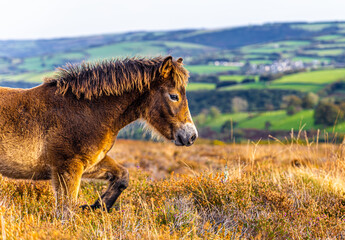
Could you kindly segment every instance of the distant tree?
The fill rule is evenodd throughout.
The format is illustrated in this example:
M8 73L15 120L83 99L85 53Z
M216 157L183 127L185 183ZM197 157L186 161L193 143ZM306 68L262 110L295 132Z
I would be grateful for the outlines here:
M255 79L253 78L246 78L242 80L241 83L244 84L251 83L255 83Z
M209 114L213 120L214 119L217 118L221 113L219 109L217 107L213 106L212 106L209 111Z
M268 111L273 111L275 109L273 104L271 103L266 103L265 106L265 110Z
M279 109L282 105L283 97L287 95L295 95L301 97L304 95L303 93L298 91L292 90L268 89L263 90L261 89L249 89L245 91L241 90L221 91L212 90L206 91L189 91L188 93L189 107L192 114L195 115L199 114L203 109L208 109L212 106L216 106L223 113L228 113L233 112L232 103L232 98L239 97L247 101L248 105L247 111L255 111L262 110L266 104L272 104L275 109ZM286 106L282 109L286 109Z
M265 124L265 130L269 130L269 129L272 125L270 121L266 121Z
M337 120L342 119L343 119L344 113L340 110L339 106L338 106L333 103L329 102L324 102L324 101L319 103L316 107L314 114L314 118L315 124L322 124L327 126L331 126L335 124Z
M218 88L230 86L238 84L238 82L233 80L228 80L230 81L225 81L219 82L216 84L216 88Z
M279 60L283 58L283 53L279 52L280 53L272 53L270 56L272 59Z
M314 108L317 104L319 100L319 96L317 94L310 92L306 94L302 99L302 107L305 109L310 109Z
M235 112L242 112L247 110L248 108L248 103L245 99L238 97L234 97L232 100L232 111Z
M200 113L200 114L196 116L194 120L197 125L202 125L206 123L207 117L204 113Z
M195 118L195 120L196 124L201 125L205 124L207 120L207 115L208 117L209 111L207 109L203 109Z
M245 74L249 72L251 68L251 65L249 61L245 61L247 62L241 67L241 70L242 74Z
M300 106L302 105L302 101L301 98L297 97L299 96L293 95L288 95L290 96L285 96L283 100L287 102L287 106Z
M345 121L345 101L343 101L338 104L340 105L338 105L342 114L339 119L339 122L341 122Z
M208 76L203 76L202 81L202 82L217 83L219 81L219 77L215 75L206 75Z
M212 83L218 83L219 81L219 80L218 76L214 75L203 75L195 74L191 74L189 80L189 82L195 82Z
M282 106L286 106L287 113L288 115L292 115L302 110L302 101L298 96L294 95L283 96L283 102Z
M345 101L343 101L339 103L339 107L341 111L345 113Z
M262 82L267 82L275 80L280 78L285 74L281 73L276 73L278 74L274 74L262 75L259 77L259 81Z
M287 115L291 115L290 116L295 114L299 112L300 110L300 108L298 108L295 106L290 105L290 106L287 107L286 111Z
M232 128L234 128L237 124L237 122L233 122L230 120L226 120L228 121L225 121L223 125L221 127L221 133L223 133L230 132Z

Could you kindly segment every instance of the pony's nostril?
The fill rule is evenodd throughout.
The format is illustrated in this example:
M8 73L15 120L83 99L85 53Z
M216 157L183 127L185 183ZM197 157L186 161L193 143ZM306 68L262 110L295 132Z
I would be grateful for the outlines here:
M193 142L196 138L196 134L194 134L191 138L191 139Z
M194 134L190 137L190 141L188 142L193 143L196 139L196 134Z

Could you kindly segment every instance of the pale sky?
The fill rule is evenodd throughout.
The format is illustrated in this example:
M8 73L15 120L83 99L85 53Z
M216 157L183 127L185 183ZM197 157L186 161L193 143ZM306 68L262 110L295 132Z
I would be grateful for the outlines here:
M287 21L324 21L345 20L345 0L123 0L119 1L115 0L38 0L0 0L0 39L30 39L64 37L80 36L107 33L117 33L141 30L170 30L190 28L217 28Z

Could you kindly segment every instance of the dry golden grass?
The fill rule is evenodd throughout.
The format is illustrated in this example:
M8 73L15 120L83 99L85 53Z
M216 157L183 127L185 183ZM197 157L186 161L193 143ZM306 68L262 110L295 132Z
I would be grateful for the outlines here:
M109 154L130 169L131 178L130 185L110 213L82 211L76 207L73 217L66 223L54 217L54 198L49 182L17 181L0 177L0 239L162 239L236 239L240 238L275 239L337 239L345 237L345 162L344 145L280 143L262 145L251 143L244 145L213 145L201 144L186 148L180 148L167 143L158 143L120 140ZM79 198L79 204L92 203L107 185L101 182L83 182Z

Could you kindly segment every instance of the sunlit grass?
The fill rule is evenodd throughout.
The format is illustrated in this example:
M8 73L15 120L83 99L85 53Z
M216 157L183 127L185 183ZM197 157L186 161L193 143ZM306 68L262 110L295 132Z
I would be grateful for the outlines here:
M119 141L110 154L130 169L131 180L129 188L125 191L110 213L98 211L92 212L73 208L73 216L67 221L62 221L56 218L54 212L54 199L49 182L17 181L0 178L0 226L2 238L11 239L189 239L235 239L239 238L284 239L334 239L342 237L345 227L345 201L344 194L345 180L344 145L319 144L316 140L305 145L299 144L299 137L293 137L288 144L281 144L274 139L270 145L249 144L214 146L201 144L188 148L179 148L167 143L146 143L130 141ZM82 183L79 199L80 204L89 203L97 198L97 193L105 189L105 183Z

